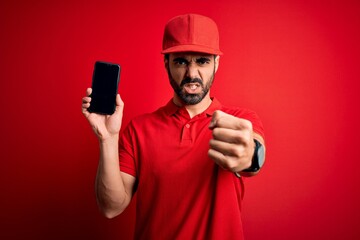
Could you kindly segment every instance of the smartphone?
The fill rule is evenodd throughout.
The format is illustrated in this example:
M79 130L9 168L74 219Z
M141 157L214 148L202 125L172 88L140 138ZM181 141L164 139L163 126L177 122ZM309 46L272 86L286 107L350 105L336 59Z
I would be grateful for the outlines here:
M93 73L92 84L91 103L87 111L107 115L111 115L114 113L116 105L116 96L118 91L118 87L120 76L120 66L119 64L100 61L96 61L94 67Z

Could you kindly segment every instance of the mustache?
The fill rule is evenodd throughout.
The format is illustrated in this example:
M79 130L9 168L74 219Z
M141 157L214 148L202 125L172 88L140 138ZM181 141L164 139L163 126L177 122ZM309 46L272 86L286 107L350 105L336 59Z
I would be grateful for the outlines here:
M202 86L203 86L203 82L202 79L198 78L193 78L185 77L187 78L183 79L180 85L180 87L184 86L185 84L192 83L198 83Z

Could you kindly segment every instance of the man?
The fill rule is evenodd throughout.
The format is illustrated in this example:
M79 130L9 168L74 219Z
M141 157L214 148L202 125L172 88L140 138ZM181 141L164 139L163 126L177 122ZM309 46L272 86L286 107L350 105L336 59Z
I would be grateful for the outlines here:
M129 204L134 193L137 192L136 224L135 239L243 239L241 217L241 203L243 196L243 176L255 175L263 161L264 138L262 124L254 112L244 109L224 107L216 98L210 98L210 89L219 65L220 54L218 30L214 21L204 16L193 14L174 17L166 24L163 42L163 49L165 68L168 73L170 83L174 90L173 98L164 106L152 113L142 115L132 120L119 137L124 104L118 94L116 100L116 111L110 117L87 112L91 102L91 89L87 89L87 96L83 98L82 110L100 141L100 157L96 181L96 194L99 207L106 217L111 218L121 213Z

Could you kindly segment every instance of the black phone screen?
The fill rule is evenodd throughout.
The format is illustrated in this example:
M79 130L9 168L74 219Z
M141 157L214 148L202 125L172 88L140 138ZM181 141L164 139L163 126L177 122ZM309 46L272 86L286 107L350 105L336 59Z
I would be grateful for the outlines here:
M120 71L120 65L112 63L103 62L97 61L95 63L92 82L92 86L91 101L89 109L88 108L89 112L95 112L101 114L105 114L110 115L114 113L116 104L116 97L118 90L119 79Z

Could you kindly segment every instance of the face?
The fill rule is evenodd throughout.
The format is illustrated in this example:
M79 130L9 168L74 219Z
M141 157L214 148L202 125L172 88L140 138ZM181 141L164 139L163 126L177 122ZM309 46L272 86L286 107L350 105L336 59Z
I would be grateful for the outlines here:
M202 101L208 94L214 79L214 76L217 70L218 66L219 57L217 56L200 53L175 53L169 54L169 58L165 60L165 65L167 69L170 83L176 94L186 105L194 105Z

